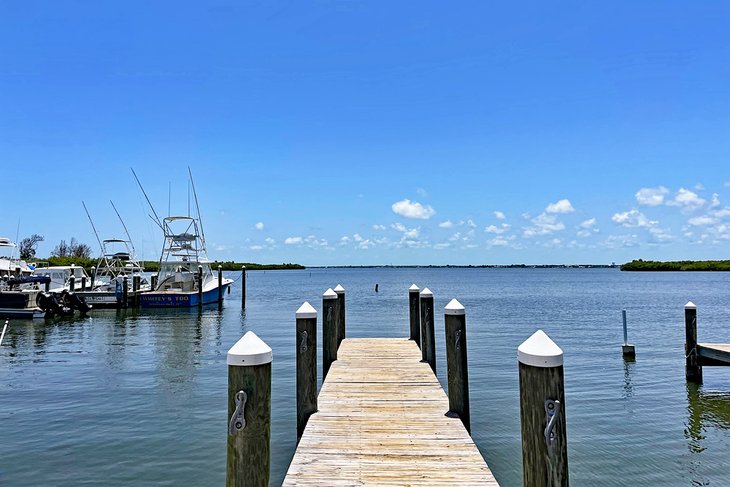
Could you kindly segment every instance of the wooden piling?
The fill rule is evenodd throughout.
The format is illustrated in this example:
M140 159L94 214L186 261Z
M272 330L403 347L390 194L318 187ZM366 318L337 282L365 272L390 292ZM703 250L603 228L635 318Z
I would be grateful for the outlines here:
M421 347L420 320L420 301L419 299L420 289L415 283L409 289L409 300L410 322L410 339L415 341L419 348Z
M129 305L128 296L129 287L128 280L128 276L124 275L123 277L122 286L122 307L126 309Z
M81 290L84 291L86 290L86 276L82 276L81 281Z
M242 309L246 309L246 267L246 265L242 266L241 286L242 298Z
M423 362L427 362L430 366L434 374L437 375L436 366L435 338L434 333L434 300L432 292L427 287L419 294L420 308L421 334L421 346Z
M68 283L70 292L74 292L75 290L75 276L72 274L69 278Z
M323 295L323 363L323 380L325 379L332 363L337 360L337 338L336 317L337 295L330 287Z
M702 367L699 363L699 357L697 351L697 306L691 301L685 305L685 332L686 338L685 345L686 367L686 380L699 384L703 383L703 372Z
M223 278L222 267L220 264L218 267L218 303L221 304L223 303Z
M627 314L625 309L622 310L623 333L623 337L624 341L622 347L622 351L624 358L630 359L635 357L635 346L628 343L627 332Z
M300 439L310 417L317 409L317 311L306 301L296 312L296 373L297 381L296 385L297 397L297 443Z
M92 268L91 270L90 281L90 289L93 290L94 288L95 282L96 268Z
M50 288L50 281L46 281L48 282L45 282L44 287L45 292L49 292Z
M569 486L569 480L564 389L563 352L542 330L539 330L518 347L523 468L523 487L546 487Z
M156 290L157 288L158 278L158 274L155 274L150 277L151 290Z
M339 349L340 344L346 336L346 328L345 317L346 313L345 300L345 288L340 284L339 284L333 289L337 295L337 348Z
M226 487L267 487L269 483L270 469L270 450L272 349L252 332L248 331L227 353L228 375L228 430Z
M141 276L137 274L132 276L132 301L134 307L138 307L139 303L139 293L141 278Z
M458 300L452 299L447 305L444 310L446 350L449 408L447 415L460 418L466 430L470 433L470 414L467 353L466 320L465 309Z
M198 307L202 307L203 305L203 269L202 265L199 265L198 268L197 282L198 286Z

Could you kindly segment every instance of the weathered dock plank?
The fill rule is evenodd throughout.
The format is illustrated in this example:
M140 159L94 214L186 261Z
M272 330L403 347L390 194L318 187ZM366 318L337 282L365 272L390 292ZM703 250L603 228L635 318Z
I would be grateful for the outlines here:
M421 362L422 353L414 341L406 339L347 339L343 340L318 397L318 411L310 417L283 484L285 486L444 485L475 486L498 486L484 459L459 419L444 416L449 409L449 401L429 365Z
M730 365L730 344L704 343L697 343L697 353L700 358L701 365Z

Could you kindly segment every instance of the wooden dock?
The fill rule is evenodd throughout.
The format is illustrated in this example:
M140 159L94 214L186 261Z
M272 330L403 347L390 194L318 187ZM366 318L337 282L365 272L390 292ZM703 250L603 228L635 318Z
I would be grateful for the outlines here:
M706 343L698 343L696 347L697 354L699 358L699 365L714 366L725 366L730 365L730 344Z
M447 417L449 401L429 365L421 362L422 352L413 340L402 338L343 339L318 397L318 411L310 417L284 481L283 486L444 485L473 486L498 486L485 461L459 418Z

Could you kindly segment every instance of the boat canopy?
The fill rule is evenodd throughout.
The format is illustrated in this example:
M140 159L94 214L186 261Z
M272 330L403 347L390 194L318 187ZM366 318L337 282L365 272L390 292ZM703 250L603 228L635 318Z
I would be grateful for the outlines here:
M0 237L0 247L16 247L16 244L9 239L10 238Z

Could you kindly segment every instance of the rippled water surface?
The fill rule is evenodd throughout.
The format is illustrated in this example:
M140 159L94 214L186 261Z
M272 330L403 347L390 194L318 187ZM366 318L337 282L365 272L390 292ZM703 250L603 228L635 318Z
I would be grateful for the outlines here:
M542 327L565 351L566 400L571 484L578 486L730 486L730 368L705 368L705 385L697 387L685 383L683 305L690 299L698 305L699 341L730 342L730 273L622 273L616 270L538 269L315 269L302 271L248 272L248 310L241 312L238 281L220 311L216 305L203 310L121 311L96 310L84 320L13 321L0 349L0 486L224 485L227 423L225 354L246 330L253 330L274 349L272 423L272 486L281 483L295 448L294 312L305 299L321 310L321 292L341 282L347 289L348 336L408 336L407 288L413 283L433 289L437 308L436 332L439 378L445 378L442 307L454 296L466 306L473 437L500 483L505 487L522 485L516 347L535 330ZM637 346L637 361L628 364L621 358L621 308L627 308L630 340Z

